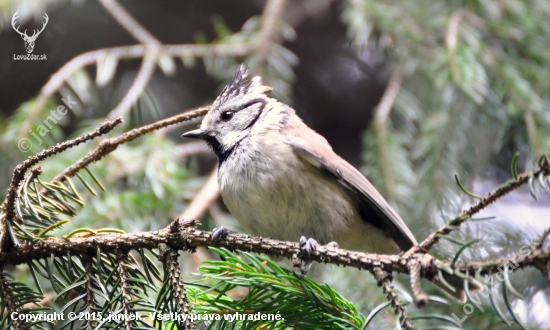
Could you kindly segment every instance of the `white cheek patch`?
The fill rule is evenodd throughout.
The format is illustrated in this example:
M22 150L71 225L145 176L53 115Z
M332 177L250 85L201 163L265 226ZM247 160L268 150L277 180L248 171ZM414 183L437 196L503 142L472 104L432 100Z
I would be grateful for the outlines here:
M238 131L231 131L233 132L229 132L222 137L222 141L220 141L222 145L228 146L232 146L233 145L242 139L246 132Z
M265 107L260 119L254 124L253 130L256 132L262 132L266 130L273 129L279 129L284 121L287 115L286 109L274 99L269 98L267 104L266 102ZM277 111L273 111L273 108L276 108L279 107Z

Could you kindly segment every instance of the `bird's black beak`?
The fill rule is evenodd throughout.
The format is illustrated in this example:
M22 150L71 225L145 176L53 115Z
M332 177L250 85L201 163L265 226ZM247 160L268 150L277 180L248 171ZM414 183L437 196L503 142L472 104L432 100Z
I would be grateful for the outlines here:
M196 129L188 132L181 135L182 137L191 138L204 139L207 135L208 134L204 131L200 129Z

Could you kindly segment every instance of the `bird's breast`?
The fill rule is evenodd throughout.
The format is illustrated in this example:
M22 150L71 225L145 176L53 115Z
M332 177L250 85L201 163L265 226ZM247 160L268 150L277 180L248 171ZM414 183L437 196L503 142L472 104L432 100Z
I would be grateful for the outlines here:
M285 240L297 241L301 236L312 237L323 244L334 240L339 236L349 231L350 223L356 215L349 199L338 183L324 176L316 169L302 162L287 144L275 140L267 144L260 141L242 143L234 155L220 166L218 174L222 197L227 207L249 234Z

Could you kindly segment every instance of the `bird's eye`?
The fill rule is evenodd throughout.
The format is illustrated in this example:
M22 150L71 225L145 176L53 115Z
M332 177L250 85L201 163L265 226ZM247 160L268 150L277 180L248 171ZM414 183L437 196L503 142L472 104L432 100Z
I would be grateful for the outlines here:
M227 112L223 112L220 117L221 119L221 120L226 122L232 119L234 115L234 111L225 111Z

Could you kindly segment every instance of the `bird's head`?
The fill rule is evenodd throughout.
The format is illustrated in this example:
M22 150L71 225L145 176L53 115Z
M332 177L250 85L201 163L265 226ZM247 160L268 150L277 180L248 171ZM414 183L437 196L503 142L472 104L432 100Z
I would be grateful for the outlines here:
M259 133L263 130L276 127L286 117L283 112L289 107L266 95L273 89L262 84L261 77L257 76L248 80L248 68L242 64L231 82L227 85L213 103L210 110L206 115L198 129L185 133L183 137L204 139L218 157L221 164L229 156L242 140L249 136L252 132Z

